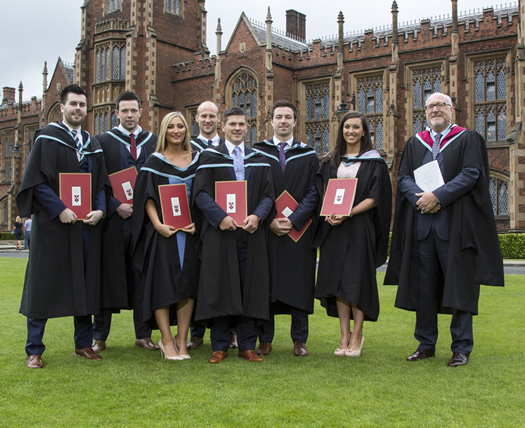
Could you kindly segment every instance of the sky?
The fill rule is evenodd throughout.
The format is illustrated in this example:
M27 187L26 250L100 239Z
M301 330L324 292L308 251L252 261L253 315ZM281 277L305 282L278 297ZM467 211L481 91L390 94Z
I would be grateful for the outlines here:
M0 49L0 87L8 86L17 88L22 80L24 90L23 99L27 100L34 96L40 97L42 93L42 71L46 60L50 79L59 57L65 62L74 62L75 49L80 40L80 26L81 8L85 0L54 0L50 3L39 0L12 1L1 0ZM208 12L207 45L215 55L217 19L221 18L222 36L222 49L225 48L242 12L251 18L263 23L266 20L268 5L271 9L274 29L285 31L285 11L292 8L306 15L306 38L311 39L333 36L338 33L337 18L340 10L345 16L344 32L381 27L392 24L391 10L392 0L345 0L341 1L329 0L322 2L318 0L270 0L262 1L218 0L207 0L205 6ZM399 12L398 18L400 23L429 18L452 13L451 0L397 0ZM493 3L489 0L458 0L458 10L462 12L487 7L515 4L517 1Z

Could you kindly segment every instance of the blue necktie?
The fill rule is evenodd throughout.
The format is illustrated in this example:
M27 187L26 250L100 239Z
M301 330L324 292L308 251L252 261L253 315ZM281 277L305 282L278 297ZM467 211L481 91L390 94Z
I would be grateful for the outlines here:
M441 134L436 134L434 140L433 146L432 147L432 151L433 159L434 161L437 157L439 153L440 147L440 143L442 136Z
M236 178L238 181L243 180L244 180L245 176L244 171L244 166L243 157L240 149L237 145L233 151L233 157L234 163L233 161Z
M73 130L71 132L76 144L78 151L78 156L79 164L81 165L84 163L85 159L85 155L83 149L82 141L80 139L78 135L78 132Z

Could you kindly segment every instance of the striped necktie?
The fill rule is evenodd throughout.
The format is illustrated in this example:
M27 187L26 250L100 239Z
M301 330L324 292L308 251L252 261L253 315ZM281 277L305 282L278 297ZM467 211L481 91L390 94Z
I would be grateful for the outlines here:
M80 139L78 133L76 130L72 130L71 133L75 141L77 148L79 165L82 165L85 161L85 156L82 143L81 138Z
M433 159L434 161L437 157L439 153L440 149L440 143L442 136L442 134L436 134L434 138L434 142L432 148L432 153Z

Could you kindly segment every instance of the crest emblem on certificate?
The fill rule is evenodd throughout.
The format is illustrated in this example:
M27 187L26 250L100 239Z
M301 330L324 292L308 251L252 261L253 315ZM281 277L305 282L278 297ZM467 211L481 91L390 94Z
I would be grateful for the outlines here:
M341 205L343 202L344 197L345 189L337 189L335 196L334 203L336 205Z
M172 197L171 199L173 214L173 216L180 216L181 214L180 204L179 201L179 197Z
M122 187L124 191L125 197L126 195L127 200L132 200L133 198L133 189L131 184L130 181L125 181L127 182L122 183Z
M72 205L75 206L80 206L82 205L81 200L81 187L79 186L73 186L72 189Z
M227 194L227 213L236 213L236 194Z

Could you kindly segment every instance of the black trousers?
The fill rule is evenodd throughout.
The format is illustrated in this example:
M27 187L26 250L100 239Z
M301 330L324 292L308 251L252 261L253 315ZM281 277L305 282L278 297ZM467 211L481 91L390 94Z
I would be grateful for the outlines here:
M290 306L291 322L290 334L293 341L298 340L304 343L307 343L309 327L308 313L299 309ZM260 342L272 342L275 334L275 314L271 310L269 321L259 325L257 328L258 337Z
M448 257L448 241L441 240L435 232L431 231L426 239L418 241L419 281L419 296L418 309L416 313L416 324L414 336L420 343L419 348L426 351L434 351L438 336L438 320L437 313L439 302L438 282L439 270L446 276L446 269ZM459 352L469 356L472 350L473 342L472 313L453 309L450 331L452 338L451 352Z

